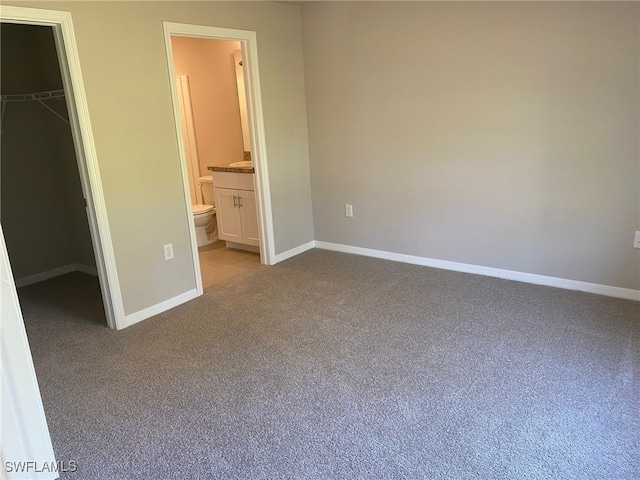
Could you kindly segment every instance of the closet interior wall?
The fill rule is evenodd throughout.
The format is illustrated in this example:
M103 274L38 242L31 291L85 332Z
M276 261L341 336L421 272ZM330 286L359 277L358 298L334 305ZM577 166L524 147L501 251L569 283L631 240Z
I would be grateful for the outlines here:
M72 265L79 265L95 271L95 261L70 126L37 101L4 102L0 159L0 216L14 277L17 283L24 278ZM52 28L28 25L3 24L1 25L0 84L2 96L63 89ZM68 118L65 99L46 100L47 106L57 112L61 117Z

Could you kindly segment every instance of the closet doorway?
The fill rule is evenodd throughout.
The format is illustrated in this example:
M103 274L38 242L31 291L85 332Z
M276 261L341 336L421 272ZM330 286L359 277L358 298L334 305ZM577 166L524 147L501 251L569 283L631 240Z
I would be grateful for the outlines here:
M83 293L91 292L91 319L115 328L115 321L107 288L102 255L94 221L88 213L92 190L88 186L86 167L80 160L82 140L69 109L72 103L68 97L69 79L65 81L64 64L59 58L62 38L53 26L6 22L3 17L1 33L1 81L2 109L0 171L0 216L14 279L22 304L24 292L47 291L52 313L62 305L69 306L69 299L84 300L78 286L93 285L93 290L83 289Z

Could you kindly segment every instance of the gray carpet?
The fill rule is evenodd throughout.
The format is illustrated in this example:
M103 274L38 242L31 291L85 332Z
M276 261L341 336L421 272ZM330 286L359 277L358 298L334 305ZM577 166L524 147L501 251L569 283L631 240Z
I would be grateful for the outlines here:
M96 280L77 273L19 290L57 460L78 462L78 471L61 478L104 479L417 478L436 479L640 479L640 303L313 249L274 267L261 267L207 291L203 297L120 332L106 329Z

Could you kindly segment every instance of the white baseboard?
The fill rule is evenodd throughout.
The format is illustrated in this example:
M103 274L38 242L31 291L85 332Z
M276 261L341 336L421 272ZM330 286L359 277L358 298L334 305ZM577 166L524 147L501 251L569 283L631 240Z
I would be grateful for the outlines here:
M294 248L276 255L275 258L275 264L285 260L309 250L316 246L316 241L311 241Z
M156 315L187 302L198 297L197 289L193 289L184 293L152 306L131 314L125 316L123 320L119 322L116 328L120 330Z
M19 288L40 282L76 271L92 275L97 277L97 268L75 263L74 263L52 269L17 279L15 281L16 288Z
M117 329L123 329L144 320L198 297L197 290L193 289L170 299L142 310L125 316L123 321L118 322ZM315 242L311 241L303 245L294 248L280 254L275 257L276 263L282 261L311 249L315 247ZM237 245L227 241L227 245L234 249Z
M481 266L396 253L321 241L314 242L316 248L360 255L418 265L442 269L512 280L533 284L548 286L571 290L575 290L630 300L640 301L640 290L629 289L541 275Z

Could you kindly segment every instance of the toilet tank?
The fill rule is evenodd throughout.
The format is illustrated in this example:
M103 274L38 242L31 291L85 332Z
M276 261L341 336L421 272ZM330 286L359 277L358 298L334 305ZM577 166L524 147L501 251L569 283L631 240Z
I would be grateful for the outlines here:
M212 175L199 177L200 189L201 189L203 204L215 206L212 176Z

